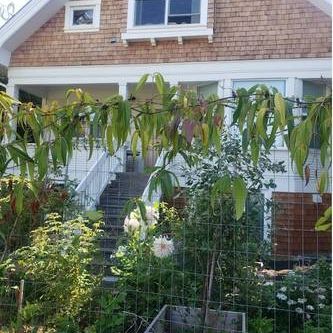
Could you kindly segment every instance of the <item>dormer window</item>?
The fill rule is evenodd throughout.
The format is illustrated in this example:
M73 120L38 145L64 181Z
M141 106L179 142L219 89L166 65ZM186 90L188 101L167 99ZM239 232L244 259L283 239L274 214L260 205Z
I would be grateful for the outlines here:
M156 40L167 39L171 39L175 38L179 44L183 44L183 38L199 38L208 37L209 42L212 42L213 29L207 27L208 17L208 0L129 0L128 11L127 31L121 35L125 45L133 41L150 40L152 45L156 45Z
M80 1L70 1L66 4L65 15L65 32L90 32L99 30L100 20L100 0L82 0Z

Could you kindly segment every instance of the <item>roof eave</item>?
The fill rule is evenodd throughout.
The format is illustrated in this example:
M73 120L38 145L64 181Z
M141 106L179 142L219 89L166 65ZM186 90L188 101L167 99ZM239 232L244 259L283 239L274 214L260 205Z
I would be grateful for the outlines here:
M11 53L54 15L61 9L68 0L30 0L27 4L10 19L5 25L0 28L0 64L7 66L9 65Z

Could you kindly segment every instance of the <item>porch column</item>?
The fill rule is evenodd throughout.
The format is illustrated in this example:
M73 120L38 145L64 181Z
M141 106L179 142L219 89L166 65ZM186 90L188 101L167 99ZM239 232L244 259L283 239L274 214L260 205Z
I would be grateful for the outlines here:
M119 91L119 95L123 97L123 98L125 101L128 97L128 83L126 82L120 82L118 83Z
M291 97L289 98L295 99L297 98L302 99L303 95L303 80L293 77L287 79L286 84L286 97ZM294 108L293 111L293 115L296 117L301 117L302 115L302 108ZM295 122L297 125L297 118Z
M225 79L218 81L218 83L217 94L219 98L223 98L232 96L232 87L233 87L231 79ZM229 126L232 122L232 114L233 110L230 108L225 108L225 124Z
M19 96L19 86L14 83L9 81L6 88L6 93L10 96L17 100L18 100ZM17 122L15 118L13 118L12 120L11 118L10 124L14 132L16 133ZM15 139L15 135L11 135L13 136L7 138L8 141L14 140ZM13 106L13 113L16 114L17 112L17 106Z

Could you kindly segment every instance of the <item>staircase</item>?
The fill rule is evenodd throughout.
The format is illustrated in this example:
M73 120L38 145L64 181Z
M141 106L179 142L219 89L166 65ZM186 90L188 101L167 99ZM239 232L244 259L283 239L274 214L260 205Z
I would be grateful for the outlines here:
M112 277L109 277L110 273L109 267L110 265L110 256L115 250L117 241L123 232L123 225L125 217L123 210L127 201L135 197L141 196L148 182L149 176L140 172L132 171L135 168L129 163L126 168L126 172L116 173L116 179L111 182L105 189L100 198L98 208L96 209L104 211L104 234L100 241L100 248L102 260L102 264L104 267L104 282L112 282Z

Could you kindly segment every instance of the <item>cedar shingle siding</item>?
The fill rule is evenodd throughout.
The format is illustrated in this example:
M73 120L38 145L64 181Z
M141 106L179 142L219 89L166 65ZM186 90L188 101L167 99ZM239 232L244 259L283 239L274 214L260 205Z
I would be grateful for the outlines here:
M64 33L64 8L59 12L16 50L12 55L11 66L87 65L150 63L207 61L228 60L305 58L314 57L331 57L331 18L305 0L214 0L210 0L208 24L214 27L214 39L212 44L208 43L207 39L199 39L185 40L183 45L178 45L176 40L170 41L158 41L157 46L153 46L148 42L134 42L125 47L121 41L121 32L126 31L127 11L127 0L102 0L101 26L99 32L83 33ZM117 37L117 43L110 42L113 37Z

